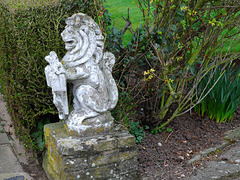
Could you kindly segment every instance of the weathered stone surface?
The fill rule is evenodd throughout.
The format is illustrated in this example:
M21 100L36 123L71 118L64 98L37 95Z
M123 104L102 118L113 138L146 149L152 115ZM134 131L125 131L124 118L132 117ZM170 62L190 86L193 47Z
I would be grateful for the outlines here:
M104 37L98 25L93 19L86 15L81 13L77 13L67 19L65 29L61 34L62 38L65 43L65 47L67 52L60 62L56 53L52 51L45 59L50 64L45 68L45 72L48 86L52 87L53 101L59 112L59 119L65 119L69 130L74 132L75 130L80 136L93 135L97 133L106 132L112 129L113 125L113 119L110 114L110 111L116 106L118 99L118 90L115 82L112 76L112 69L115 63L115 58L113 54L109 52L103 52L104 46ZM67 89L67 82L70 82L73 96L73 111L69 113Z
M0 144L10 144L10 142L6 134L7 133L0 133Z
M235 129L227 132L225 137L223 138L230 141L235 141L240 140L240 127L239 127Z
M69 129L69 128L66 124L65 126L66 130L70 132L69 134L74 136L78 136L82 137L96 135L103 135L107 133L113 128L114 124L113 117L112 117L110 112L106 112L96 117L92 118L91 117L88 121L88 124L84 124L87 122L83 122L81 126L80 126L78 131ZM91 126L89 123L91 120Z
M127 173L126 174L130 171L136 171L137 168L138 170L138 162L136 156L131 159L126 160L119 163L118 168L121 169L121 170L123 174Z
M240 175L240 142L237 142L232 148L228 149L219 156L215 161L208 162L203 169L198 170L195 175L189 178L190 180L205 179L220 179L218 180L227 179L231 180L234 179L239 179Z
M3 133L4 131L2 125L0 123L0 133Z
M190 164L196 161L198 161L202 159L202 157L206 156L212 153L214 153L223 149L227 146L230 145L230 142L225 140L225 141L222 142L222 144L220 144L214 147L209 148L199 152L200 153L188 161L188 164Z
M238 164L230 164L224 161L210 161L205 168L201 170L198 170L195 176L190 177L189 180L201 180L199 179L208 180L213 180L219 179L217 180L224 179L229 179L229 180L234 178L235 174L238 174L240 171L240 165Z
M116 150L114 151L107 152L109 151L107 151L102 154L98 156L93 157L93 159L90 159L92 165L95 164L93 165L99 166L108 164L121 162L124 161L131 159L132 159L137 156L136 151L129 151L123 152L119 152Z
M121 148L134 147L136 143L136 141L134 137L130 135L129 136L119 137L118 140L118 147Z
M21 165L18 162L16 156L15 156L13 151L11 147L7 145L1 145L0 148L0 161L4 162L5 163L1 163L0 170L0 175L4 173L8 173L23 172Z
M235 146L225 152L220 156L219 157L218 159L223 159L229 162L233 163L240 164L240 142L238 142Z
M135 171L122 172L124 173L119 172L117 164L109 164L111 165L102 166L90 169L86 171L72 172L70 176L73 176L70 178L74 179L89 180L87 179L101 180L105 179L120 180L128 180L139 179L138 177L138 173L135 169Z
M51 180L52 179L92 179L116 179L136 179L138 174L138 166L136 148L134 139L125 128L115 128L106 135L100 136L88 136L84 137L74 136L69 136L70 132L65 129L63 123L55 123L53 124L49 124L44 126L45 135L47 147L47 153L44 159L44 168Z
M94 150L99 151L103 151L116 149L117 145L117 140L115 138L107 136L107 138L103 140L100 140L99 143L97 143L93 145L94 149Z
M187 164L191 164L197 161L199 161L203 158L202 157L201 155L197 155L195 156L187 162L189 163Z

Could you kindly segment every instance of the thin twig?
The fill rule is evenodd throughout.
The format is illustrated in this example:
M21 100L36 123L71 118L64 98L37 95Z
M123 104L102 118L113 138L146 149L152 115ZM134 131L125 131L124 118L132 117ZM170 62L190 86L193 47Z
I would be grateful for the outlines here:
M173 132L173 130L167 137L164 142L167 143L167 142L169 138Z

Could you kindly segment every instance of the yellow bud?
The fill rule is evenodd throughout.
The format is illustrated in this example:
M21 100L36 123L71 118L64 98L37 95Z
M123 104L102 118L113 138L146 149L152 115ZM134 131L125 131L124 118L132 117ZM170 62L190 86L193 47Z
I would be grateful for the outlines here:
M150 69L150 73L151 71L152 73L156 71L154 69Z

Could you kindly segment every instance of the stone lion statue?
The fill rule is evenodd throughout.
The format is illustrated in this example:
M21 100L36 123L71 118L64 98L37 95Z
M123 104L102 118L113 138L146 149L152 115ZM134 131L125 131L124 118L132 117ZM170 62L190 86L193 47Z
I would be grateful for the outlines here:
M62 58L61 63L53 63L49 65L45 68L45 72L48 84L52 89L54 97L58 97L54 102L59 112L59 117L65 117L66 123L69 129L76 131L80 134L88 133L92 133L96 131L105 131L111 129L113 125L113 119L111 116L109 111L113 109L116 105L118 100L118 92L116 84L112 76L112 69L115 62L115 58L113 54L109 52L103 53L104 43L104 38L99 27L92 18L82 13L78 13L67 19L65 29L61 34L62 38L65 43L65 48L67 51L66 55ZM63 84L62 81L68 82L72 85L73 103L73 111L68 115L68 108L66 104L66 93L60 92L59 89L66 91L66 88L56 88L54 87L56 83L56 75L59 80L59 86ZM50 54L44 58L49 62L56 61L58 58L55 52L50 52ZM58 99L62 95L63 102ZM54 66L56 64L54 69L49 66ZM55 74L50 76L49 74ZM59 91L53 91L56 89Z

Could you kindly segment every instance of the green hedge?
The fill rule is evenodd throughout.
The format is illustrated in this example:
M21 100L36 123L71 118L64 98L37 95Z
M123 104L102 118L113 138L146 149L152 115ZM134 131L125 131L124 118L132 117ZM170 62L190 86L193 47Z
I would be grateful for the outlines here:
M47 87L44 71L44 69L47 64L44 58L51 51L55 51L61 58L65 53L64 44L61 38L60 34L63 30L65 26L65 19L74 13L83 12L96 19L97 11L100 5L92 0L85 0L71 1L63 0L56 4L37 7L26 7L18 6L21 8L14 11L12 11L10 6L0 2L0 56L1 76L0 81L7 105L8 110L14 124L16 135L25 143L26 147L34 147L33 139L31 139L31 134L37 130L37 125L43 122L47 117L51 122L56 121L57 111L52 102L52 94L51 89Z

